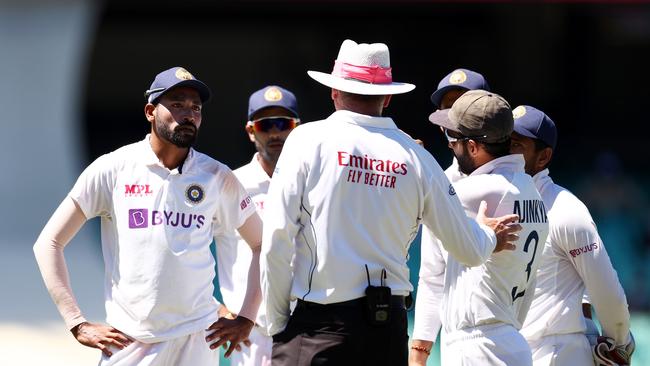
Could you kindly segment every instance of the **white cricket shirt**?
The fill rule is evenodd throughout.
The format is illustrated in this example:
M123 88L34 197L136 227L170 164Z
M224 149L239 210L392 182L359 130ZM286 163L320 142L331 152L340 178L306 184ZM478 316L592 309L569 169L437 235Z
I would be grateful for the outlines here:
M521 232L514 251L507 250L492 254L483 265L471 266L463 263L452 253L448 253L439 245L450 246L423 227L422 240L422 259L413 338L434 341L442 323L446 333L477 326L498 323L510 324L517 329L521 328L533 297L535 274L540 262L541 254L548 232L548 225L544 205L531 177L524 173L523 155L507 155L493 160L483 165L466 177L454 182L454 187L468 215L475 218L481 201L486 200L488 208L487 216L495 217L515 213L520 215Z
M242 307L246 292L248 279L248 275L252 254L251 248L236 230L220 234L216 239L216 245L219 280L219 284L224 304L230 311L238 313ZM262 167L258 160L258 153L255 153L251 162L235 170L234 174L250 195L257 209L258 214L263 218L265 200L271 179ZM265 320L263 305L259 307L256 320L256 324L264 324Z
M536 292L527 318L521 333L529 340L536 340L549 335L576 333L584 333L586 328L584 323L582 309L582 299L585 288L603 329L603 334L616 340L617 344L626 344L628 339L630 317L624 292L591 216L586 206L568 190L554 183L547 169L536 174L533 179L548 209L550 232L544 247L542 262L538 271Z
M77 202L87 218L100 216L102 245L105 267L105 292L107 323L142 342L150 343L162 341L200 331L216 321L218 304L213 296L214 260L209 248L214 235L240 227L255 210L250 197L227 166L191 148L181 169L169 170L162 165L152 150L147 136L143 141L125 146L94 161L81 175L69 195Z
M289 314L289 301L296 298L323 304L340 302L363 297L368 283L364 266L368 265L372 285L379 285L381 269L386 269L388 276L386 282L394 295L407 295L413 288L409 281L409 271L406 263L408 248L422 223L450 244L446 249L467 262L480 263L491 254L496 242L493 230L478 224L466 216L450 183L433 157L409 136L398 129L391 118L366 116L348 111L337 111L325 120L305 124L296 128L287 139L274 173L266 201L261 263L262 292L266 308L268 331L272 335L284 330Z

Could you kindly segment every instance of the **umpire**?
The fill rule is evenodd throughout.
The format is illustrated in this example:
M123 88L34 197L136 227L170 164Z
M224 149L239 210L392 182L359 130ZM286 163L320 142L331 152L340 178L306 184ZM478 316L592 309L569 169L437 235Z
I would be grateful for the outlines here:
M273 365L406 365L408 356L406 299L412 288L406 261L409 247L422 222L441 239L450 253L469 263L481 264L497 247L496 237L505 239L515 227L505 228L514 215L497 219L479 219L498 228L498 234L466 216L454 191L435 159L406 134L399 130L392 119L381 115L393 96L414 89L411 84L393 82L388 49L385 44L359 44L347 39L342 44L332 73L308 72L313 79L331 88L331 95L336 111L326 119L298 126L287 139L276 167L267 197L261 263L261 278L267 317L266 329L273 338ZM295 311L290 315L289 302L298 299Z

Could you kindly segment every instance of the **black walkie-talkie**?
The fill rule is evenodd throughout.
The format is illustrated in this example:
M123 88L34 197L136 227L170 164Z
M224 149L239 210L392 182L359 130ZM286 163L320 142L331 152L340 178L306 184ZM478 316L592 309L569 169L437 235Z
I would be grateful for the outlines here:
M386 270L382 268L380 286L372 286L370 283L370 277L368 267L369 266L365 265L368 281L368 286L365 291L366 295L366 306L368 322L372 325L380 326L388 324L390 321L391 305L391 289L385 285L385 280L387 276Z

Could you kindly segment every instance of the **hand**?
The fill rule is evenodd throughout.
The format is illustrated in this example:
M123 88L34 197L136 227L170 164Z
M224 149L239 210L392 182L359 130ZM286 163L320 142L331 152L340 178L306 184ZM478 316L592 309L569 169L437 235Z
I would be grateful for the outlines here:
M632 356L635 349L635 342L633 337L630 332L630 342L625 345L616 346L614 339L603 336L598 337L596 345L592 349L594 359L597 366L613 366L630 365Z
M123 349L132 343L134 341L120 331L110 326L95 323L83 322L71 329L72 333L78 342L88 347L101 349L100 350L108 357L112 356L109 346L111 345L119 349Z
M419 340L413 340L411 347L409 351L409 357L408 362L409 366L426 366L428 356L433 345L433 342L429 341ZM428 352L424 350L430 351Z
M228 358L235 349L240 350L241 348L239 344L241 342L248 346L250 345L248 337L254 325L254 322L242 316L238 316L234 319L220 318L219 320L211 325L207 330L213 330L215 331L206 337L206 342L210 343L215 340L217 341L209 345L210 349L216 349L221 346L228 347L224 357ZM227 346L227 341L231 342L229 346Z
M476 219L476 221L489 227L496 233L497 243L493 252L496 253L505 250L515 250L516 246L513 244L519 237L517 233L522 230L522 226L516 223L519 219L519 216L515 214L510 214L495 218L486 217L487 205L486 201L481 201Z

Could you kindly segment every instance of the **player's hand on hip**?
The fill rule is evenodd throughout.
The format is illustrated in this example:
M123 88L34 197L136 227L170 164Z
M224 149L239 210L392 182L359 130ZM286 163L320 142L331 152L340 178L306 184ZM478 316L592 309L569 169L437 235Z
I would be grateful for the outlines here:
M99 349L108 357L112 356L112 351L108 348L112 346L118 349L122 349L133 343L133 340L117 329L107 325L87 322L83 322L71 329L72 333L78 342L86 346Z
M213 332L206 337L206 342L210 344L210 349L216 349L221 346L227 347L227 350L224 356L229 357L234 350L240 350L241 346L238 344L242 342L249 347L250 343L248 337L254 325L254 322L242 316L237 316L235 319L221 318L209 327L208 331L212 330ZM231 343L227 346L227 342Z
M493 252L499 252L503 250L513 250L517 248L514 244L519 238L518 232L522 230L522 226L517 223L519 220L519 216L515 214L510 214L499 217L493 218L486 216L487 209L487 205L486 201L481 201L476 219L476 221L489 227L496 233L497 243Z

